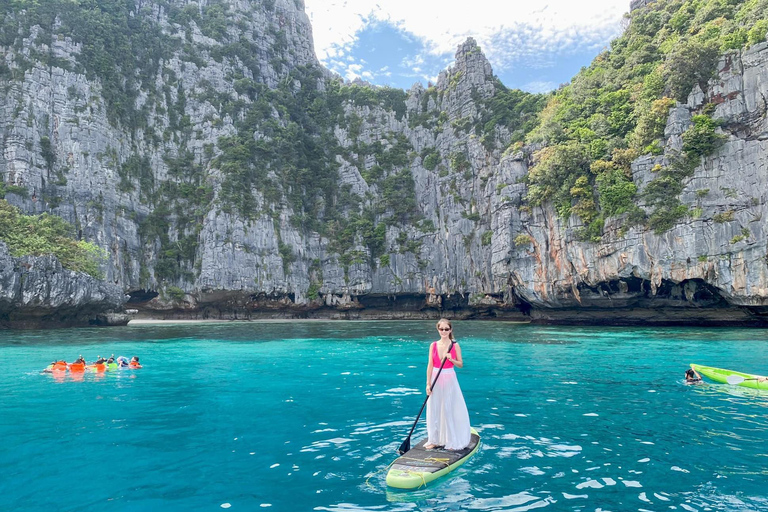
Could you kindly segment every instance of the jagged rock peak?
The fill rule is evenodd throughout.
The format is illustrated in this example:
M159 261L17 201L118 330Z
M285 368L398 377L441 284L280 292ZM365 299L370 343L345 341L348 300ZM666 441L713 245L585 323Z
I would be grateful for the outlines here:
M350 85L351 85L363 87L373 88L377 87L375 85L358 77L346 82Z
M467 78L469 84L478 85L482 84L493 78L493 71L491 66L480 47L474 39L470 37L460 45L456 53L454 72L461 71Z
M455 56L455 65L440 73L437 85L438 90L455 89L457 86L463 89L469 89L473 87L482 86L489 82L493 79L493 71L489 62L483 53L480 47L473 38L469 37L466 41L459 46Z

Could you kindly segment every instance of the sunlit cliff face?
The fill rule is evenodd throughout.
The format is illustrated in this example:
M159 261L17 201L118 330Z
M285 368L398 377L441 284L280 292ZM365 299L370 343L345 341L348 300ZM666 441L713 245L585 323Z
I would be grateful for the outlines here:
M568 85L549 98L510 90L498 81L480 47L471 38L458 48L454 65L441 72L435 85L405 91L346 84L316 64L307 16L293 1L206 6L145 3L129 17L124 3L104 4L99 15L115 29L109 43L100 40L98 12L70 10L55 24L45 24L46 9L15 11L4 17L0 129L4 133L0 172L8 189L4 199L27 213L49 212L70 222L73 235L105 249L104 279L134 297L135 308L181 316L313 315L345 317L436 317L448 310L457 316L503 316L558 321L618 322L749 321L759 318L767 295L763 217L767 122L761 98L768 95L768 51L753 28L746 29L738 50L711 55L714 42L694 39L667 49L661 28L673 20L650 5L633 12L634 27ZM683 61L686 54L712 58L713 77L669 73L664 63Z

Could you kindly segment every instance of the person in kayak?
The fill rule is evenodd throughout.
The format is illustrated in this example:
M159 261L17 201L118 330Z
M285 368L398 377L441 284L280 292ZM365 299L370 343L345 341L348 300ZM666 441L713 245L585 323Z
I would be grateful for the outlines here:
M702 382L702 377L694 369L690 368L685 371L685 378L686 384L692 384Z
M463 360L460 345L455 341L451 323L448 319L440 319L436 326L441 339L430 345L427 369L427 387L426 391L428 395L426 416L428 439L424 447L429 450L441 446L448 450L461 450L468 446L471 440L471 432L468 411L455 372L455 367L463 368ZM431 387L445 357L446 361L435 385Z

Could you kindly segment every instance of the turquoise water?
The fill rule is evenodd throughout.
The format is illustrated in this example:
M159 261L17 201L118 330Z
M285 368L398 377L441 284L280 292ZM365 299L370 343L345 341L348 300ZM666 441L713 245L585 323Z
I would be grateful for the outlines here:
M106 506L111 511L179 510L395 511L658 510L768 510L768 393L724 385L684 386L683 371L691 361L768 375L767 331L722 329L557 328L485 322L456 322L455 327L467 365L458 373L473 423L484 439L480 451L463 467L428 488L411 492L388 490L383 478L422 403L428 343L437 338L432 322L286 322L127 327L123 328L0 333L0 353L5 370L0 375L0 510L83 510ZM38 373L52 359L112 355L140 355L144 369L85 375L81 381ZM413 440L424 436L423 418Z

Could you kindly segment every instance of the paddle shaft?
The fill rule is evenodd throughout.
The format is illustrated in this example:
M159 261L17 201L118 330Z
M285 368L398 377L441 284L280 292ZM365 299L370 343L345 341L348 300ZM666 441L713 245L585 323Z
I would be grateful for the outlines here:
M423 403L415 421L405 441L402 443L399 451L402 455L408 449L403 447L410 447L410 439L430 396L428 395ZM452 340L449 347L445 357L442 361L441 365L436 376L430 386L430 392L437 381L444 366L448 359L450 352L455 341Z

